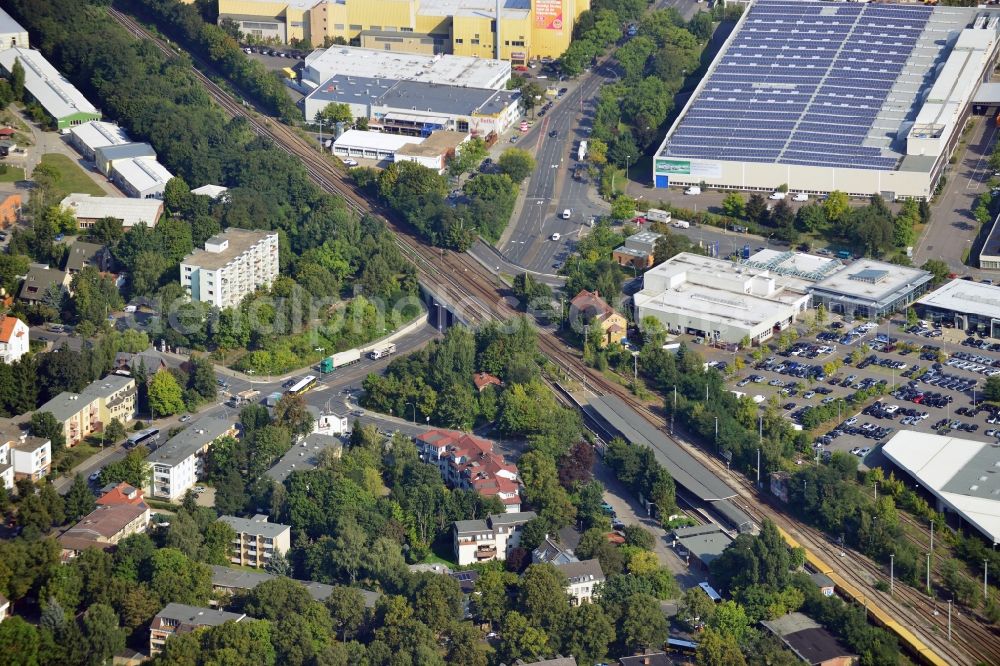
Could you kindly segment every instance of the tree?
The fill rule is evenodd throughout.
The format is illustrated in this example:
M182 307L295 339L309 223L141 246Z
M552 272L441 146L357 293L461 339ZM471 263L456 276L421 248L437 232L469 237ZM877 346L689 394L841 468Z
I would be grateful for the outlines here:
M587 157L592 164L598 167L601 167L607 163L607 156L608 146L604 141L595 138L588 143Z
M115 416L109 423L102 433L102 439L113 445L124 439L126 435L126 431L125 427L119 419Z
M353 637L364 621L365 613L364 599L360 591L356 588L335 585L325 603L336 628L339 637L343 642Z
M149 567L150 573L149 589L158 596L162 605L171 602L195 605L204 605L211 594L211 573L207 565L191 560L180 551L173 548L160 548L151 554Z
M568 652L576 658L578 664L595 664L601 662L607 654L609 645L615 638L615 627L600 604L583 604L571 608L563 634L563 653Z
M846 193L838 190L833 190L823 202L823 210L826 218L830 223L838 224L846 220L850 209L849 201Z
M696 665L701 666L746 666L746 661L734 636L726 635L710 627L700 634L696 656Z
M188 359L189 369L189 377L187 387L195 392L204 400L213 400L217 397L218 387L214 369L211 363L205 359L192 357Z
M625 607L622 628L622 639L632 652L644 651L660 644L668 632L668 624L656 598L647 594L636 594L630 597Z
M20 58L15 58L11 71L11 86L15 101L23 101L25 88L25 71L23 66L20 61Z
M306 405L302 395L296 395L286 394L280 398L275 406L273 419L276 424L285 427L294 435L303 435L309 433L313 426L313 418Z
M929 259L921 266L922 270L929 271L932 275L932 286L938 286L946 281L951 273L951 270L947 263L938 259Z
M445 633L448 639L447 646L446 662L450 664L461 664L471 666L487 666L488 662L487 654L482 638L482 631L466 622L453 622Z
M150 408L154 418L176 414L184 410L183 392L177 381L171 373L165 370L160 370L153 377L149 384L148 397Z
M733 637L737 643L741 642L746 635L750 627L750 623L744 608L730 599L716 606L708 624L712 628L717 630L721 635Z
M0 624L0 654L4 654L4 661L11 666L39 666L38 656L39 638L36 628L17 615L13 615Z
M636 201L625 194L616 196L612 203L611 210L611 217L616 220L620 221L629 220L634 217L636 210Z
M744 216L746 204L742 196L737 192L730 192L724 199L722 203L722 207L725 214L731 217L740 218Z
M508 175L514 183L520 183L532 173L536 167L535 159L525 150L517 148L507 148L500 156L497 161L498 167L502 173Z
M690 630L694 630L697 626L705 624L710 618L715 609L715 604L700 587L692 587L685 590L678 608L679 619L687 625Z
M753 193L750 197L744 209L746 218L754 223L759 224L766 220L768 213L766 200L759 193Z
M57 421L51 412L36 412L31 415L30 423L30 427L32 435L38 438L50 440L53 451L57 451L63 449L66 444L63 425Z
M1000 376L987 377L984 388L984 395L987 400L993 402L1000 402Z
M99 481L100 485L123 482L127 483L137 488L144 488L150 479L151 473L151 467L146 463L145 458L148 452L144 447L138 447L128 452L124 458L107 464L100 472Z
M65 515L68 521L73 522L93 511L96 505L93 494L88 487L87 482L82 475L77 474L65 498Z
M342 122L348 124L352 123L354 119L349 105L345 103L331 103L318 112L314 121L317 124L324 124L329 126L338 122Z
M126 632L119 625L117 613L110 607L104 604L96 603L89 607L83 617L84 637L87 647L90 663L96 665L105 664L116 653L125 647Z
M531 564L522 576L518 586L517 606L532 625L541 628L548 634L553 650L558 649L558 637L566 620L569 609L568 597L565 592L567 584L566 578L552 564Z
M500 634L501 638L500 651L503 659L509 663L519 659L534 661L549 655L550 651L548 647L549 639L545 631L529 622L524 616L515 611L511 611L505 616Z

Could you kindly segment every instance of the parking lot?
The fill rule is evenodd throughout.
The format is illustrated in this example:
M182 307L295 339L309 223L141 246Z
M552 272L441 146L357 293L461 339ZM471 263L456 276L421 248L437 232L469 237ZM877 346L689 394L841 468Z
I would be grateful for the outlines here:
M923 325L900 330L898 321L889 326L870 323L852 327L836 321L816 335L804 335L784 352L775 352L732 378L732 390L748 396L763 407L776 398L784 415L797 426L812 433L813 455L824 459L839 449L859 456L865 464L881 464L877 448L899 430L912 430L979 439L1000 439L1000 410L982 403L982 388L987 377L1000 375L1000 344L977 337L966 337L962 342L960 332ZM730 370L734 356L729 352L695 346L722 371ZM880 390L885 394L876 398L874 394Z

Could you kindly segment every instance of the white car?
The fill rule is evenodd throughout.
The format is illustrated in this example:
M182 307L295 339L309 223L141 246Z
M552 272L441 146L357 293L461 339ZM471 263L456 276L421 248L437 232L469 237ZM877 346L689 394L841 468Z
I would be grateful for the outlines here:
M808 201L808 194L799 192L795 194L792 199L793 201L798 202L803 202Z
M560 238L561 237L559 233L553 233L551 236L551 240L554 241L558 241Z
M349 167L356 167L358 166L358 162L356 160L349 158L347 158L342 160L345 165Z
M571 210L569 209L564 209L561 214L561 218L564 219L570 219L571 215Z
M784 200L787 196L785 192L775 191L769 197L770 200Z
M701 194L701 188L698 186L691 186L684 190L684 195L697 195Z

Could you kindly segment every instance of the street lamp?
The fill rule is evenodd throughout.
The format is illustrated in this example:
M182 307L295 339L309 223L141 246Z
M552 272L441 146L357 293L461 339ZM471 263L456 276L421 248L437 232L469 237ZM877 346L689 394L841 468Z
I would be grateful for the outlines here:
M629 169L631 157L632 156L628 155L626 157L626 189L628 184L629 176Z
M415 402L409 402L405 404L408 406L412 406L413 410L413 421L414 425L416 423L415 419L416 407Z

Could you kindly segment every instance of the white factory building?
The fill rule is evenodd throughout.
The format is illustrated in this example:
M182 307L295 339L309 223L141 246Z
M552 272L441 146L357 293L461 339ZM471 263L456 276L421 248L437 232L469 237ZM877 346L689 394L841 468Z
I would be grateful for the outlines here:
M302 76L303 81L311 83L315 87L338 75L378 79L416 80L434 84L498 90L503 90L511 76L511 62L503 60L439 54L432 56L345 46L334 46L327 49L317 49L306 56Z
M449 161L471 137L467 134L444 130L435 131L426 138L398 134L353 130L348 130L335 140L332 146L332 152L339 157L391 163L406 161L414 162L443 174Z
M690 333L701 336L712 342L738 343L746 336L756 345L791 325L809 306L808 281L801 278L776 274L768 270L734 263L727 260L688 253L680 253L646 272L643 277L643 289L633 296L636 322L652 315L674 334Z
M167 182L174 177L165 167L154 158L146 157L135 157L115 161L111 169L110 178L127 196L142 199L162 199Z
M277 232L246 230L232 227L206 240L204 249L195 251L185 257L180 264L180 283L190 294L193 300L212 304L220 309L237 306L243 298L261 287L270 286L277 277L279 269L279 258L278 236Z
M91 121L69 128L69 140L78 151L89 161L95 161L97 149L127 144L131 141L124 129L115 124L101 121Z
M79 229L89 229L100 219L108 217L121 220L123 229L127 230L138 224L143 224L151 228L155 227L163 213L163 201L156 199L142 199L104 196L94 196L83 193L72 193L64 198L60 203L61 208L69 211L75 218Z
M839 190L858 197L879 194L886 198L930 198L957 145L981 81L991 72L997 56L1000 15L989 8L935 6L913 3L861 3L814 0L756 0L744 14L666 136L652 162L655 187L702 185L712 188L771 191L785 184L790 191L819 194Z
M4 49L14 47L21 47L28 48L30 45L28 31L10 16L7 12L0 8L0 49Z
M1000 543L1000 476L996 473L1000 466L1000 449L995 444L908 430L904 430L895 434L880 450L885 456L908 474L924 489L936 498L936 510L959 515L960 519L977 530L992 544Z
M100 120L102 114L84 96L81 92L61 75L38 51L19 46L0 51L0 65L7 76L11 74L15 61L20 63L25 73L25 90L54 120L57 128L61 130L93 120Z

